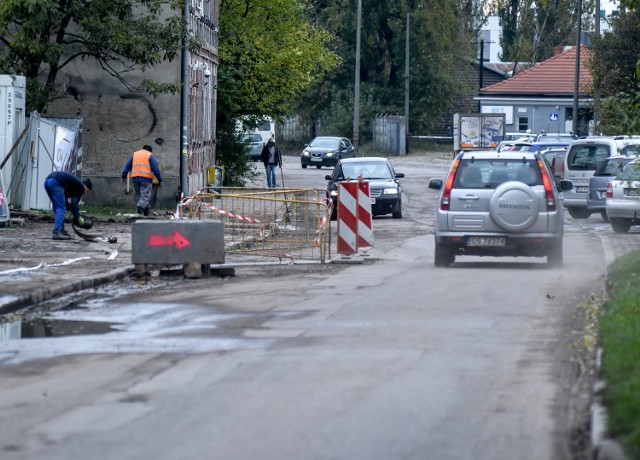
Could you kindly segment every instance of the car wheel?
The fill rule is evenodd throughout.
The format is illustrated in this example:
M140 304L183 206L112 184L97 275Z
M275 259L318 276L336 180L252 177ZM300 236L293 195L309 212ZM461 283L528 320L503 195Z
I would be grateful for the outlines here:
M303 164L302 163L302 168L305 169L307 168L307 165Z
M573 207L569 207L567 208L571 217L575 219L586 219L590 217L591 213L588 209L584 208Z
M600 212L602 219L606 221L609 221L608 216L606 212L606 210L605 212L604 210Z
M402 217L402 207L401 200L399 200L392 214L392 217L395 219L401 219Z
M316 165L317 169L321 169L321 165Z
M614 221L611 221L612 229L613 229L615 233L628 233L629 230L631 225L628 221L624 220L618 220Z
M455 256L447 246L440 244L436 242L435 246L435 250L434 265L437 267L447 267L451 265L455 260Z
M555 268L563 266L563 244L561 240L560 242L552 245L550 247L547 254L547 266L551 268L551 267L555 267Z

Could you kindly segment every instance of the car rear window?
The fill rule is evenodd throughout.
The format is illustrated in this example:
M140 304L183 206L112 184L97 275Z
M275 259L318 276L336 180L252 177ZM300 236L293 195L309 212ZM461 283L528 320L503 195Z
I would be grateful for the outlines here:
M514 180L522 182L528 185L542 185L541 177L537 162L534 160L512 159L514 160L494 159L463 159L460 164L457 170L453 185L454 188L472 189L475 188L487 188L492 189L505 182Z
M599 163L595 171L594 176L615 176L619 174L627 163L628 163L633 159L614 159L610 158Z
M625 166L620 174L616 176L616 180L631 181L640 181L640 163L630 163Z
M610 150L608 145L604 144L589 144L587 145L575 145L571 147L567 155L567 161L568 169L572 170L591 171L595 171L599 163L603 161L610 156Z

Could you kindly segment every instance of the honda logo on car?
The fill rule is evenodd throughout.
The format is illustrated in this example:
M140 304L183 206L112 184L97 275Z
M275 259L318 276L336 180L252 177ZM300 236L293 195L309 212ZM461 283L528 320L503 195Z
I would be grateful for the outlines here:
M504 203L500 203L499 206L500 208L519 209L530 209L530 206L525 204L516 204Z

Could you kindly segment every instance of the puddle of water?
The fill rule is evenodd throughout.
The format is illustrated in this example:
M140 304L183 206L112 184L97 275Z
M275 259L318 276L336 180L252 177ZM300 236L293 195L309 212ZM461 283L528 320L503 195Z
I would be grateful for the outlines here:
M0 323L0 341L40 338L46 338L65 337L83 335L90 335L105 334L116 330L113 323L70 320L65 320L41 318L26 318L24 319L4 323Z

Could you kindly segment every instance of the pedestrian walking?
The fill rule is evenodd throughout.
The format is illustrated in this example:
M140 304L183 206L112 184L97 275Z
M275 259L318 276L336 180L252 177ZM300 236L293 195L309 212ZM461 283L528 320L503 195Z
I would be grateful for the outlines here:
M158 186L161 186L163 179L158 163L152 152L152 147L148 145L144 145L141 150L134 152L124 167L121 176L123 184L126 180L128 173L133 183L137 201L136 206L137 214L141 214L145 216L149 215L150 200L154 177L158 182Z
M60 171L54 171L45 178L44 185L47 194L51 201L55 218L52 239L57 240L67 240L72 238L70 234L64 230L64 218L68 208L73 214L73 223L78 226L84 228L91 228L91 225L80 214L79 206L81 197L86 193L92 190L92 183L90 179L81 180L69 173Z
M276 188L277 182L277 167L282 168L281 152L275 141L274 137L272 136L262 149L261 158L265 166L267 177L267 184L269 188Z

